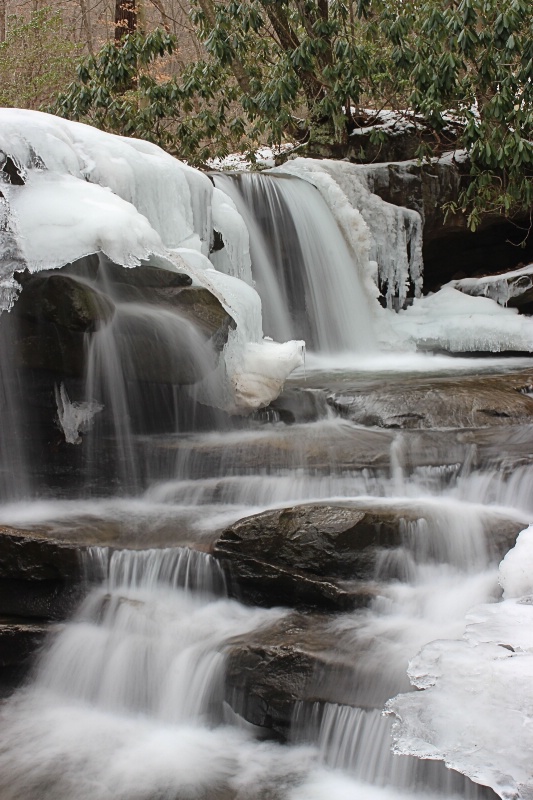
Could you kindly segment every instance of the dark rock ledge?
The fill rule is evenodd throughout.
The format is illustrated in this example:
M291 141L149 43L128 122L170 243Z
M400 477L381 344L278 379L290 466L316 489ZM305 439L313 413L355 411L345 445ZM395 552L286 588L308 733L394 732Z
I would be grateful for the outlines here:
M406 505L402 507L346 501L338 504L307 504L262 513L242 519L226 529L215 544L213 553L222 563L232 593L246 602L264 606L280 605L322 611L345 611L367 606L378 592L380 581L402 578L393 559L383 559L384 554L409 548L410 536L431 536L433 514L439 513L437 508ZM501 557L513 544L524 523L487 512L485 527L488 545L495 558ZM422 519L428 524L417 529L416 523Z

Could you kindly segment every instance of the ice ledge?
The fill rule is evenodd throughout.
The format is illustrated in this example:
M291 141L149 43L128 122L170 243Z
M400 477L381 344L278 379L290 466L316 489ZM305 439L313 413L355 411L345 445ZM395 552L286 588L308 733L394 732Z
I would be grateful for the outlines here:
M387 703L386 713L394 717L393 729L394 753L428 759L443 760L447 766L466 775L479 784L490 786L503 800L531 800L533 796L533 601L533 525L519 535L516 545L500 564L499 578L505 594L502 602L475 608L467 616L464 636L462 641L436 641L425 647L408 667L412 684L423 691L400 695Z

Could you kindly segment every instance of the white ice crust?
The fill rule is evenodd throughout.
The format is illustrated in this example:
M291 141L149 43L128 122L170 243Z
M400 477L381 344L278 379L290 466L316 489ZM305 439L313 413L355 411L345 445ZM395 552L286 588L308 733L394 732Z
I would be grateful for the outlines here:
M500 564L499 578L505 598L500 602L475 608L467 614L464 639L455 641L436 641L425 647L409 666L409 676L414 686L425 691L401 695L389 702L387 711L396 717L393 727L396 753L446 761L447 765L467 775L477 782L491 787L504 800L531 800L533 792L533 525L520 534L516 544Z
M506 306L512 299L530 291L533 286L533 263L518 269L501 274L485 276L478 278L467 278L451 281L448 285L472 296L482 296L491 298L501 305Z
M245 412L269 403L279 393L288 374L302 362L303 342L280 344L262 340L261 301L251 285L249 242L245 225L229 199L215 189L207 176L175 159L151 143L108 134L91 127L38 112L4 108L0 112L0 167L10 155L21 173L24 185L12 185L7 179L1 181L0 220L4 229L0 237L0 310L10 309L19 287L13 279L14 272L26 268L33 272L60 267L89 254L102 252L117 264L134 268L151 259L153 264L194 273L199 283L213 289L238 326L224 350L230 386L236 395L227 399L227 405ZM212 243L213 217L226 245L224 257L210 263L207 258ZM213 265L231 273L228 277L213 269ZM199 278L207 270L214 275Z
M410 341L420 348L427 350L441 348L454 352L478 352L533 351L533 321L530 317L520 316L517 309L503 307L488 297L472 297L463 293L449 285L434 294L414 300L412 305L397 314L394 323L395 329L405 342Z
M484 279L480 289L464 294L466 281L448 284L434 294L421 296L423 279L422 242L422 220L418 212L388 203L372 192L375 171L384 165L360 165L339 161L296 158L273 171L289 172L315 185L325 199L354 254L354 260L365 281L365 290L372 303L381 349L406 351L442 349L451 352L480 352L533 351L533 319L519 315L516 309L503 307L513 294L513 288L505 281L506 277L532 280L533 266L505 276ZM396 313L381 308L376 300L379 294L378 284L385 288L388 306L402 308L410 284L416 297L410 306ZM394 167L402 169L400 162Z
M421 294L423 269L422 254L422 220L417 212L385 202L368 188L367 173L364 167L341 161L296 158L286 163L280 170L289 172L309 181L319 189L331 208L347 240L366 262L367 273L386 285L388 305L392 305L393 298L397 297L400 305L405 302L410 281L412 282L417 296ZM373 275L373 267L377 263L377 275ZM375 295L378 288L374 285L373 290Z

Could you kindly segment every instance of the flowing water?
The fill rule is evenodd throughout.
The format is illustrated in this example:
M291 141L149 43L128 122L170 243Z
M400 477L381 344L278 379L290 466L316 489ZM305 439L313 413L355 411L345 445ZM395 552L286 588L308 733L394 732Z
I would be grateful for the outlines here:
M337 353L345 351L369 353L376 349L375 324L362 287L362 279L355 259L343 237L329 208L317 190L297 177L243 174L238 176L216 175L215 184L231 197L243 217L250 232L250 246L255 284L263 302L264 333L280 341L288 339L304 339L311 351Z
M488 535L506 520L525 523L532 510L532 474L526 457L531 432L511 429L495 443L452 439L450 432L394 431L357 425L334 414L315 385L326 389L335 373L300 373L290 383L313 401L314 419L285 424L277 412L221 429L182 429L178 408L170 412L171 423L163 434L153 422L154 411L128 378L129 346L137 325L154 325L154 334L168 342L194 336L178 317L154 319L152 308L120 307L112 324L94 336L89 350L85 399L111 408L106 424L95 423L84 444L89 449L85 487L92 486L103 438L112 438L114 472L119 474L120 497L110 485L106 497L88 496L86 489L63 501L45 497L29 501L23 453L15 452L17 478L8 480L8 456L0 455L3 495L2 523L23 526L52 523L58 537L82 528L119 530L121 547L92 546L84 552L85 598L72 619L52 634L28 684L0 706L0 800L280 800L393 800L397 798L488 798L494 795L440 765L390 754L390 721L380 713L387 699L408 689L407 663L429 640L461 637L465 613L474 605L498 598L497 555ZM376 597L367 608L321 620L349 663L349 670L338 670L335 658L315 676L322 696L338 700L295 702L289 742L268 741L269 733L244 719L225 686L226 659L235 641L288 620L288 609L259 609L231 600L219 564L207 551L225 525L255 512L312 500L359 503L363 507L419 510L418 521L404 523L399 545L382 553L375 566ZM330 223L317 192L299 181L247 177L216 179L239 203L246 202L254 246L253 263L268 311L266 333L301 338L304 323L319 353L373 348L372 320L361 294L350 253L332 249ZM14 431L21 417L9 417L12 402L4 390L2 425ZM391 384L406 377L393 366L376 377ZM470 361L468 372L503 370L505 366ZM343 264L338 286L324 265ZM321 250L310 235L323 223L319 239ZM365 381L353 368L352 385ZM5 383L17 387L12 374Z

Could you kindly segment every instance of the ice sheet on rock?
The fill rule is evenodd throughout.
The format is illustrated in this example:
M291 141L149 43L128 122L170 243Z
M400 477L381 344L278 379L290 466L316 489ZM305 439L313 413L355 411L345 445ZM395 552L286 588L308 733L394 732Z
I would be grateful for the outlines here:
M413 685L424 691L398 696L388 703L387 711L396 717L393 726L396 753L446 761L447 765L467 775L477 782L491 786L504 800L533 798L533 765L531 759L533 748L533 593L533 528L520 533L517 544L500 565L500 581L505 590L505 598L502 602L476 607L467 615L464 640L432 642L409 664L409 676Z
M14 109L2 109L0 117L0 150L11 154L18 162L29 170L42 169L109 187L115 194L136 207L140 214L144 215L159 234L167 246L176 246L197 232L207 253L211 228L209 199L212 191L212 184L206 176L182 163L154 145L147 142L113 135L81 123L72 122L39 112Z
M116 263L131 267L137 266L152 253L164 254L164 247L159 236L146 219L129 203L123 200L106 187L80 180L69 175L61 175L44 171L29 172L27 185L4 187L13 217L19 244L25 263L31 271L59 267L90 254L101 251Z
M217 298L236 323L236 328L230 331L224 350L224 367L227 377L225 397L215 398L221 407L245 413L267 405L278 396L288 375L296 368L303 365L304 341L279 343L263 338L261 306L261 300L254 288L238 278L213 269L209 260L200 254L181 249L177 255L188 262L188 271L196 283L205 287Z
M451 281L448 285L472 296L484 296L492 299L502 306L506 306L510 300L523 294L533 288L533 263L519 269L496 275L485 276L480 278L467 278Z
M210 260L215 268L240 279L251 285L252 280L249 233L244 221L231 198L219 189L215 187L212 199L213 227L222 237L224 248L214 251L210 256Z
M368 254L365 267L368 276L369 272L368 258L378 264L378 278L381 285L386 285L387 303L390 308L395 297L400 307L404 304L411 283L416 296L421 295L423 272L422 249L422 220L417 212L385 202L368 188L367 173L361 165L329 160L295 159L281 168L308 180L319 188L333 212L348 241L353 241L354 237L360 240L362 235L362 226L354 223L353 213L348 213L350 208L359 212L370 234L368 242ZM326 176L333 180L337 188L336 193L324 183Z
M242 363L235 365L232 377L232 381L235 392L235 402L238 409L247 410L252 410L266 406L278 397L289 374L295 369L303 364L303 356L305 344L303 341L290 341L283 344L268 340L264 340L259 343L248 343L244 350Z
M397 336L401 337L407 347L409 343L425 349L444 349L454 352L482 352L533 351L533 319L519 315L516 309L504 308L488 297L470 297L448 285L438 292L415 300L412 306L398 313L390 322Z

